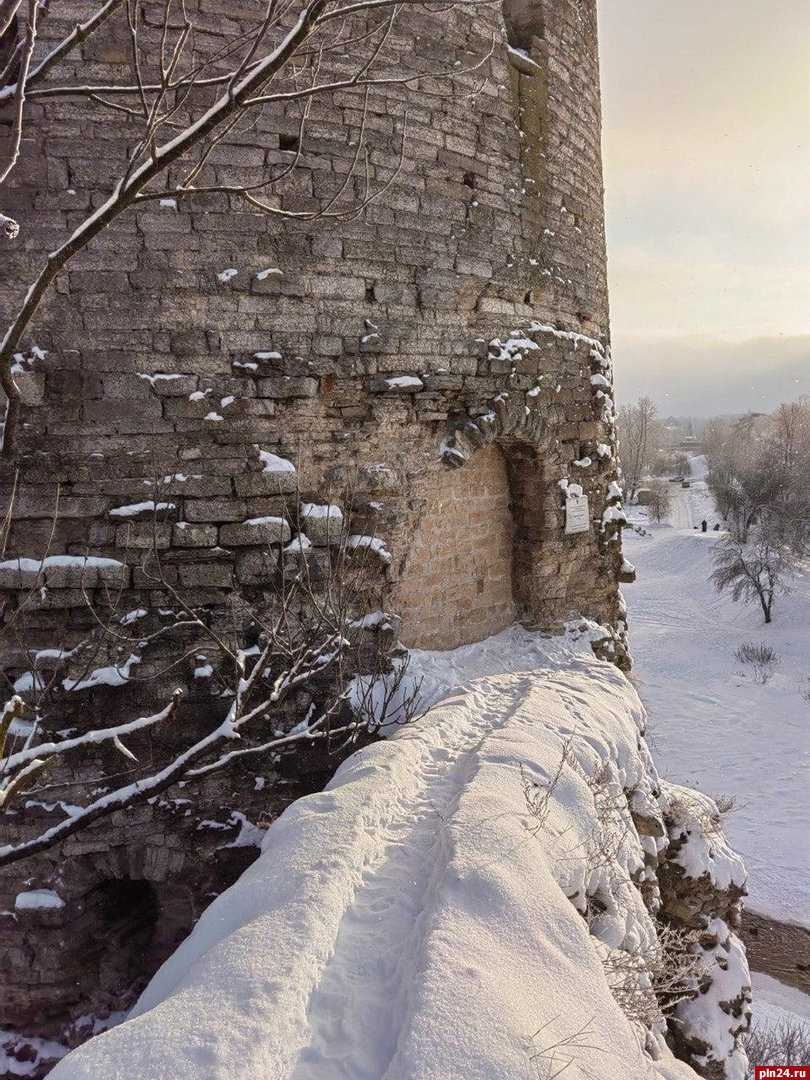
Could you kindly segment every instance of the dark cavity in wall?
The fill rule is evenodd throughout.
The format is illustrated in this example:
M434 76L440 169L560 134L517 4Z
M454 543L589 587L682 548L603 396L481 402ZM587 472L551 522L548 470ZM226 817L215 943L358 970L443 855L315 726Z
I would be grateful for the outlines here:
M88 936L88 961L98 966L103 988L110 993L136 992L144 986L151 972L148 962L158 927L160 908L157 894L153 885L145 880L112 879L101 882L86 896L84 917L92 931Z
M507 0L503 5L504 17L509 45L513 47L530 51L533 37L542 38L544 34L543 16L538 5L530 0Z

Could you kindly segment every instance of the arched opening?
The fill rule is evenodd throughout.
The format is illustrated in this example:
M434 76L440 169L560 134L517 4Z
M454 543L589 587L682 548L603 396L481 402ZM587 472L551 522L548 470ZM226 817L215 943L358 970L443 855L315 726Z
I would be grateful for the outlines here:
M464 467L432 478L428 503L409 548L405 568L395 595L396 608L403 619L402 642L410 648L449 649L484 639L512 624L517 614L512 590L513 569L514 523L511 508L509 475L503 451L493 444L477 453Z
M78 900L78 913L71 921L70 939L73 945L71 962L78 965L81 973L77 983L77 999L84 1014L101 1018L132 1005L155 972L188 934L194 925L196 912L192 893L188 888L174 882L153 882L142 878L114 877L97 882Z
M95 886L84 898L84 920L92 930L88 944L88 961L96 960L103 989L112 996L139 992L154 970L152 962L152 946L160 913L160 904L154 886L146 880L108 879Z

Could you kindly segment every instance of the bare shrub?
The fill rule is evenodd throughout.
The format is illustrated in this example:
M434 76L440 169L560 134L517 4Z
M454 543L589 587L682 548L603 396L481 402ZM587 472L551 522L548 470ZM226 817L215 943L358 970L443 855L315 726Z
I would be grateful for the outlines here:
M632 823L625 796L620 786L611 779L609 768L604 765L591 774L584 777L593 795L596 817L596 822L586 845L585 855L589 872L605 867L612 872L617 864L619 854L632 828Z
M741 808L737 794L728 795L724 794L720 794L712 797L722 818L728 816Z
M710 972L702 953L695 949L700 937L699 931L678 929L668 924L661 923L656 925L657 938L652 944L640 947L634 951L616 950L604 951L601 957L612 995L628 1019L651 1029L673 1012L678 1004L695 996L701 982Z
M757 1066L776 1066L800 1065L810 1062L810 1025L798 1018L792 1018L770 1023L754 1023L750 1032L745 1039L745 1047L749 1063L747 1080L755 1080L755 1070Z
M671 800L668 813L672 821L683 823L688 823L687 828L697 827L705 837L717 836L722 830L721 813L718 806L712 807L710 797L695 791Z
M554 773L545 784L528 776L522 764L520 769L522 787L527 806L530 814L542 826L545 822L549 812L551 798L559 783L565 766L571 763L573 734L566 741L563 746L560 760Z
M579 1064L580 1051L603 1051L602 1047L595 1045L592 1041L596 1033L591 1026L592 1020L575 1031L544 1045L548 1037L546 1033L548 1028L561 1018L557 1016L540 1027L532 1036L532 1042L538 1041L539 1045L533 1046L531 1058L538 1071L538 1080L554 1080L566 1071L571 1065Z
M755 683L763 685L767 684L773 676L776 667L779 663L779 657L772 647L764 643L747 642L739 646L734 650L733 657L739 663L751 668Z

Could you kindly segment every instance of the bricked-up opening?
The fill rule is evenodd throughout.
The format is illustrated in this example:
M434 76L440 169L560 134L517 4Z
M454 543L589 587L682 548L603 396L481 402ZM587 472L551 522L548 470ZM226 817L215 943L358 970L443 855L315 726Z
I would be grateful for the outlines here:
M478 641L498 632L514 621L516 613L512 590L513 536L514 532L507 467L502 451L495 444L479 452L465 467L437 476L428 503L410 547L403 575L396 593L396 609L403 618L402 642L410 648L449 649Z

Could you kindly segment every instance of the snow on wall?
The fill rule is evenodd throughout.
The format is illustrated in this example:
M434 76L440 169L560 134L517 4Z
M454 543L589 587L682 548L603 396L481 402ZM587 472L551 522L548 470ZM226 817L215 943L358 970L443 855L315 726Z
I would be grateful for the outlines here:
M630 1023L611 995L602 961L605 945L626 949L654 934L654 923L630 879L642 876L648 857L630 820L607 865L587 856L600 829L593 782L600 777L655 818L659 783L642 737L645 716L634 690L612 665L571 655L563 667L482 678L385 742L363 749L343 765L325 792L297 801L269 828L260 859L206 911L193 933L155 976L128 1021L73 1052L51 1072L52 1080L260 1080L511 1080L552 1075L570 1061L572 1075L598 1075L605 1080L687 1080L697 1074L673 1058L658 1033ZM578 908L596 873L619 904L603 913L600 944ZM544 815L530 814L525 783L542 792L553 787ZM723 1036L717 1015L706 1016L704 1030Z

